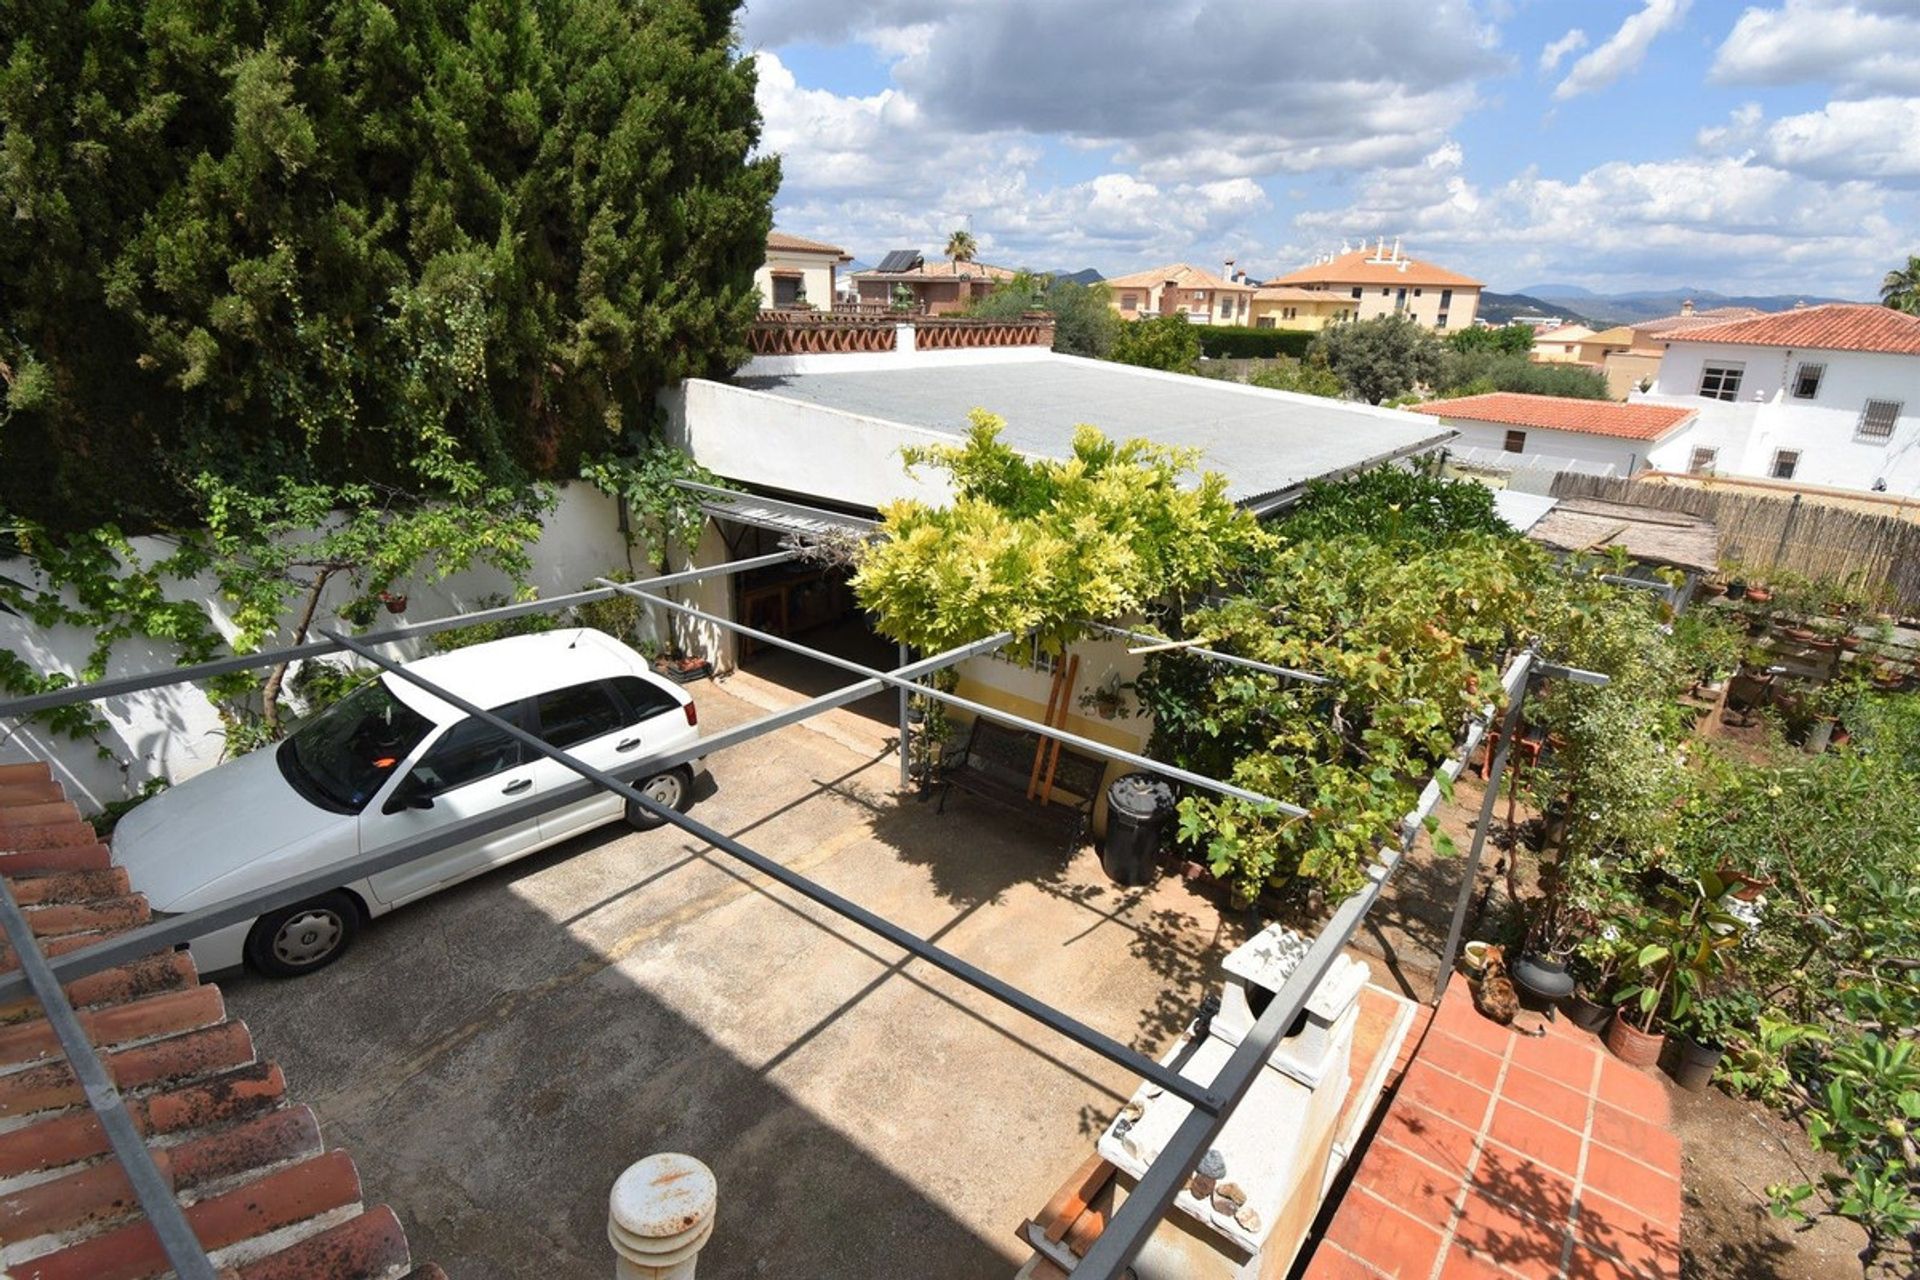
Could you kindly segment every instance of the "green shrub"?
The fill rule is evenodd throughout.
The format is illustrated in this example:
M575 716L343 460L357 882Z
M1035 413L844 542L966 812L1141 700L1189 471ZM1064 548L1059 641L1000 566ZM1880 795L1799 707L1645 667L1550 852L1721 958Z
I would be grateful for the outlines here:
M1498 391L1590 399L1612 399L1604 375L1580 364L1537 364L1522 355L1504 354L1492 349L1464 350L1449 348L1442 359L1439 383L1447 397Z
M1298 359L1305 355L1315 336L1312 331L1234 326L1198 326L1202 354L1211 359L1236 358L1270 358L1286 356Z

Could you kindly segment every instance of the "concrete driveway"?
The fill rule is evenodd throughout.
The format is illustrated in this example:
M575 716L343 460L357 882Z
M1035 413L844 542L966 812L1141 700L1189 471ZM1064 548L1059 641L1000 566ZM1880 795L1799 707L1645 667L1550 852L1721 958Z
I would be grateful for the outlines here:
M712 1165L720 1185L719 1227L699 1263L702 1277L1006 1277L1022 1256L1012 1232L1089 1153L1091 1140L1135 1082L1101 1059L671 829L642 834L612 827L410 907L376 924L334 968L292 983L235 975L222 982L231 1006L323 1119L329 1140L354 1150L372 1199L396 1206L421 1258L438 1261L457 1279L611 1276L605 1194L626 1164L656 1150L688 1151ZM1067 859L1052 836L997 808L957 795L945 814L895 793L896 760L795 726L712 760L719 788L695 809L703 820L1126 1042L1156 1053L1189 1015L1241 931L1178 881L1124 891L1106 881L1090 848ZM709 732L762 713L710 684L694 688Z

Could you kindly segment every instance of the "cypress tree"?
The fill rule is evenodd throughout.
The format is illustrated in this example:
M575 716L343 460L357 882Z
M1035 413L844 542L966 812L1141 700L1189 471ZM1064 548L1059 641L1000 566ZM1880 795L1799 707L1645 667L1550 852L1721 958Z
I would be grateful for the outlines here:
M197 474L264 490L275 478L432 487L421 459L461 455L496 480L565 474L646 423L655 391L679 377L717 372L739 358L778 178L777 160L750 157L758 136L753 64L735 46L733 0L94 0L0 0L0 508L65 529L108 518L149 529L188 520Z

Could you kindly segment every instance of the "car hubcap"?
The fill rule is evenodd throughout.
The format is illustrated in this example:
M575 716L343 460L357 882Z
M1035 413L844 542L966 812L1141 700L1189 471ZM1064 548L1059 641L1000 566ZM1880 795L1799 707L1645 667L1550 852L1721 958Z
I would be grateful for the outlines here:
M300 913L287 921L275 936L273 948L277 958L290 965L309 965L325 957L337 947L343 932L343 924L333 911L309 910Z
M682 785L678 774L663 774L649 780L643 789L643 794L662 806L670 808L678 808L681 797Z

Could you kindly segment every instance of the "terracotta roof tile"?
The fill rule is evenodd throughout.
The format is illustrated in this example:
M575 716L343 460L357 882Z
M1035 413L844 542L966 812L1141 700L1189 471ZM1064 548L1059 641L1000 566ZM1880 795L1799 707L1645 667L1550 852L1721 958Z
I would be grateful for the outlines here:
M1409 406L1413 411L1439 417L1643 440L1657 440L1696 416L1696 409L1504 392L1498 392Z
M1327 262L1310 265L1267 281L1267 285L1304 285L1319 284L1331 286L1406 284L1410 285L1479 288L1482 282L1425 262L1406 258L1386 261L1376 260L1377 250L1363 248L1334 258Z
M308 1280L312 1277L384 1277L409 1264L406 1236L392 1210L383 1204L343 1223L318 1233L285 1250L229 1273L238 1280Z
M1668 336L1673 341L1920 355L1920 316L1908 315L1880 305L1835 303L1794 309L1750 319L1691 328Z
M183 1210L203 1245L223 1263L222 1280L387 1280L412 1265L405 1235L390 1208L363 1209L358 1172L345 1152L325 1152L318 1120L308 1108L288 1106L280 1068L258 1060L246 1025L228 1019L218 986L202 985L187 953L168 950L68 983L66 993L116 1086L135 1129L148 1139L161 1175L193 1202ZM168 1264L37 1002L27 997L0 1006L0 1243L0 1268L12 1280L140 1280L169 1272ZM150 913L88 824L80 820L42 764L0 766L0 865L44 952L51 957L144 923ZM17 967L13 946L0 944L0 970Z
M1734 306L1691 311L1634 323L1629 327L1637 333L1655 337L1732 321L1762 317L1769 314L1757 308Z
M781 251L792 252L834 254L844 261L851 261L851 255L840 247L774 230L768 234L766 247L771 252Z
M176 1085L164 1093L122 1098L136 1129L146 1136L162 1137L226 1123L284 1105L285 1078L276 1064L252 1062L194 1084ZM90 1109L73 1110L0 1135L0 1180L46 1172L106 1155L109 1149L104 1132Z
M853 273L852 279L863 280L913 281L918 280L947 280L961 277L1011 280L1017 273L1012 269L974 261L959 263L943 260L924 261L922 266L912 271L883 273L873 269Z
M1125 275L1104 282L1111 288L1151 288L1171 282L1179 289L1248 292L1255 292L1255 285L1229 281L1214 273L1182 262Z

